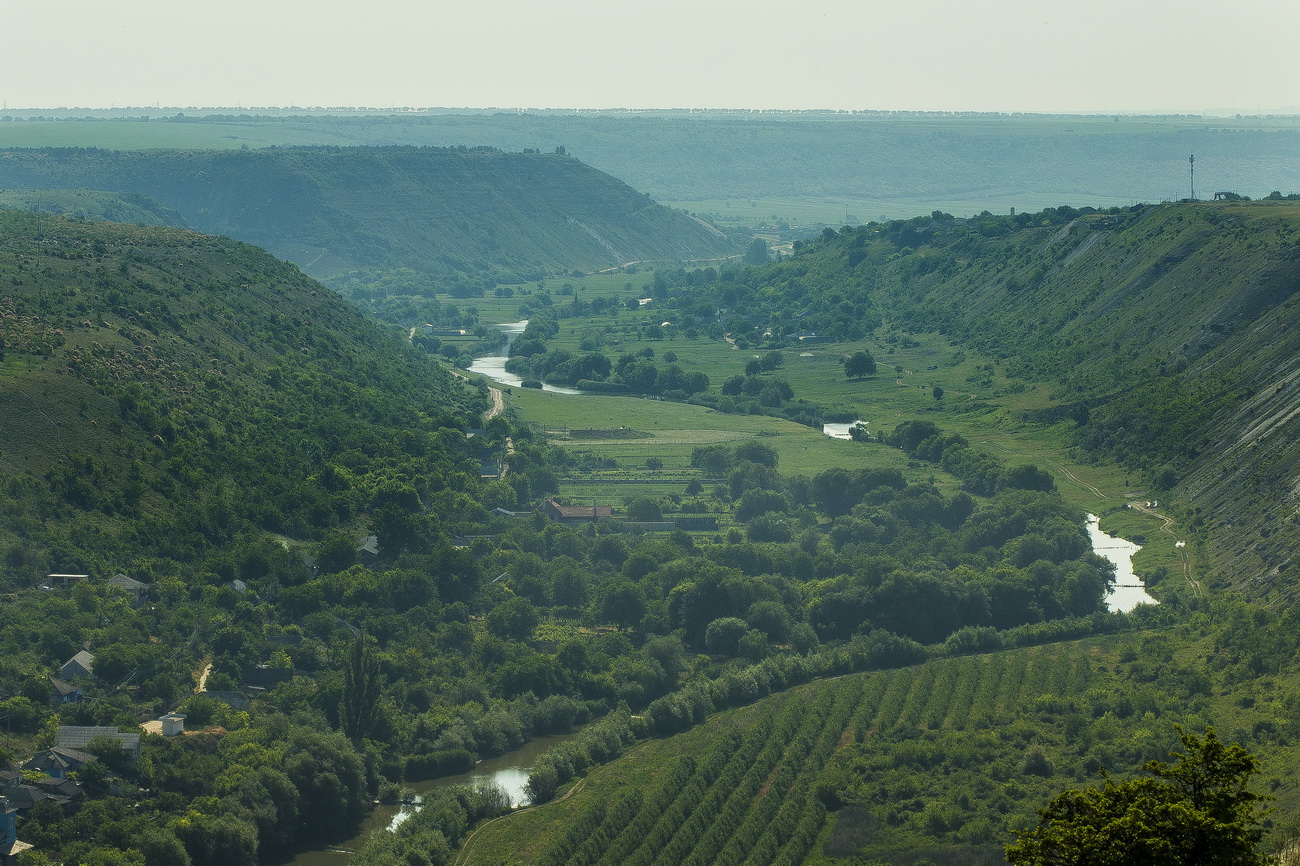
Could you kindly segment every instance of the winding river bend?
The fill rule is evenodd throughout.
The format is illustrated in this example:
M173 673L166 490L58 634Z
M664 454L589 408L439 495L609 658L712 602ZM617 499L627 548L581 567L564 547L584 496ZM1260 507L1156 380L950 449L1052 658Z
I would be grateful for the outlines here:
M1107 608L1112 611L1126 612L1141 604L1158 604L1157 600L1148 594L1144 584L1133 572L1132 558L1142 547L1132 542L1107 534L1100 529L1098 515L1089 514L1087 525L1093 551L1116 565L1115 582L1106 598Z
M468 369L496 382L511 387L521 387L523 380L505 369L506 362L510 359L510 348L517 337L522 334L528 324L528 320L496 325L506 337L505 345L496 354L475 358ZM542 390L562 394L575 395L584 393L576 389L543 384Z

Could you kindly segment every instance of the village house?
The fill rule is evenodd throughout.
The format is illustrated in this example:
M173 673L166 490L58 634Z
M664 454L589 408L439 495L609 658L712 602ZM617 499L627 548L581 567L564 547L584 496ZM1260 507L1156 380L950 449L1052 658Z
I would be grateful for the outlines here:
M89 574L74 574L52 573L47 575L46 581L42 588L51 589L66 589L78 583L89 579Z
M57 780L66 779L69 774L79 771L87 764L96 759L94 755L81 750L57 746L38 752L22 764L22 769L40 772Z
M10 803L6 796L0 796L0 863L7 864L13 862L17 862L16 858L21 852L31 849L33 845L17 840L17 810Z
M83 649L77 653L65 663L59 670L59 678L66 681L70 681L78 679L90 679L94 677L93 669L94 661L94 655Z
M53 676L48 676L52 693L50 698L51 708L57 708L65 704L80 702L83 696L83 689Z
M130 765L134 767L139 758L140 750L141 732L121 732L116 727L106 726L59 726L56 735L56 749L84 750L87 745L96 738L105 737L118 740L122 746Z
M131 596L133 606L138 607L143 604L147 596L149 588L148 584L138 581L119 573L108 580L107 585L121 590Z
M563 506L550 497L543 501L540 510L550 518L558 522L571 524L589 522L595 522L602 518L609 519L612 515L612 506L598 506L593 503L591 506Z

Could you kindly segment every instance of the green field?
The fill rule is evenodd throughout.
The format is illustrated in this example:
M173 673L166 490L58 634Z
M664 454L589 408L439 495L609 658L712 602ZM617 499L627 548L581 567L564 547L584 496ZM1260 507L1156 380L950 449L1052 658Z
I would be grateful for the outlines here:
M1064 187L1059 190L1010 193L989 193L974 201L969 199L924 197L866 198L848 195L842 198L775 197L662 201L665 205L690 212L722 226L749 227L757 226L760 234L779 229L783 223L790 229L811 225L841 226L908 218L937 209L958 216L968 216L985 209L1000 214L1013 208L1020 211L1034 211L1068 202L1076 206L1088 205L1099 208L1131 205L1131 197L1110 195L1096 195L1082 201L1076 191Z
M774 373L789 382L798 397L861 420L873 436L888 432L905 420L928 419L944 430L958 433L1007 464L1033 463L1052 473L1062 494L1080 509L1103 516L1103 528L1145 545L1135 560L1140 573L1163 568L1174 577L1196 572L1196 547L1174 548L1174 540L1185 538L1176 525L1162 532L1162 519L1123 507L1151 496L1144 483L1116 465L1072 461L1067 429L1023 422L1021 413L1053 405L1047 386L1007 378L999 362L960 350L941 335L898 333L886 326L861 343L814 343L781 349L782 366ZM878 444L834 440L806 426L767 416L724 414L704 407L635 397L563 395L515 388L506 398L518 421L533 425L589 466L563 476L560 495L581 500L595 499L615 505L636 496L662 497L680 494L685 481L646 469L646 460L658 457L666 472L687 469L694 446L739 442L757 436L777 451L783 473L813 475L828 467L886 466L933 474L939 487L955 491L959 483L931 467L912 466L899 450ZM577 353L594 344L611 357L650 349L658 360L671 353L686 372L705 371L714 390L768 350L741 350L730 342L659 326L673 317L673 310L653 303L637 310L619 309L617 314L560 319L561 331L548 345ZM654 280L652 271L554 278L542 284L514 287L514 296L445 301L473 309L484 322L518 321L521 305L545 291L557 307L576 299L646 297ZM574 440L564 431L579 427L604 428L629 427L652 434L645 439ZM864 347L877 359L878 374L862 380L845 379L840 360ZM610 461L617 467L592 468L592 464ZM935 386L944 389L941 400L933 397ZM664 339L646 339L648 331Z
M615 762L594 769L557 801L501 818L475 833L459 855L461 864L750 863L830 864L843 863L983 862L998 855L1015 830L1034 824L1038 807L1065 788L1095 783L1099 764L1124 775L1146 759L1163 757L1175 744L1173 724L1195 729L1211 716L1225 736L1254 740L1265 778L1275 787L1295 776L1286 745L1248 732L1266 730L1271 709L1206 695L1203 653L1216 629L1206 621L1178 647L1160 632L1144 632L933 661L923 665L829 679L791 689L760 702L718 714L686 733L645 743ZM1163 685L1149 682L1153 664L1166 672ZM1276 806L1287 815L1297 806L1290 794ZM1272 695L1282 683L1269 681L1261 686Z
M67 120L56 122L29 121L0 123L0 147L93 147L122 150L174 148L185 149L229 149L316 144L324 143L319 131L301 130L287 124L243 123L176 123L156 121L120 120L85 121ZM329 135L330 143L344 143Z
M553 442L575 451L588 450L616 460L624 467L642 467L651 456L661 458L666 469L688 468L694 446L737 442L758 437L777 451L781 471L785 474L813 474L833 465L848 468L888 465L902 466L905 460L900 451L886 446L834 440L811 428L773 417L723 414L704 407L631 397L557 395L528 389L514 389L506 398L520 420L548 431ZM633 440L571 440L564 431L570 427L618 428L622 425L651 433L653 438Z

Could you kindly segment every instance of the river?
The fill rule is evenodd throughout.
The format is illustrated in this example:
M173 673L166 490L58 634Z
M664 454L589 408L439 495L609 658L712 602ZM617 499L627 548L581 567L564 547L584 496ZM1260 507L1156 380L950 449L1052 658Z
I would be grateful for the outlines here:
M504 368L510 356L509 350L516 338L524 331L528 324L528 319L518 322L498 324L498 327L506 337L506 342L497 354L475 358L468 369L498 383L511 387L521 387L523 380ZM544 383L542 390L560 394L575 395L584 393L578 390Z
M828 422L823 424L822 431L827 437L844 440L851 440L852 438L850 431L854 426L862 426L863 432L866 432L865 421L858 420L853 422L843 423Z
M532 764L542 753L571 736L570 734L540 737L511 752L481 761L468 773L425 781L404 783L404 789L420 794L440 788L460 784L480 785L492 783L505 791L513 808L529 804L525 787ZM346 866L354 854L364 846L371 833L381 828L394 828L414 811L416 804L381 804L376 806L348 836L299 853L290 859L282 862L282 866Z
M548 749L573 734L536 738L518 749L501 756L482 760L468 773L431 780L404 784L404 788L419 794L447 786L462 784L494 784L503 789L514 807L527 805L526 782L533 762ZM1142 546L1105 533L1099 528L1099 516L1088 514L1087 525L1093 551L1116 564L1116 580L1106 599L1108 610L1126 612L1141 604L1159 602L1146 592L1145 587L1133 572L1132 557ZM284 862L281 866L347 866L354 852L363 847L373 830L396 827L414 810L414 805L381 805L376 806L348 837L304 851Z
M1116 565L1115 582L1106 598L1107 608L1112 611L1127 612L1140 604L1158 604L1157 600L1148 594L1143 583L1136 575L1133 569L1132 558L1142 547L1136 544L1108 534L1100 529L1098 515L1088 514L1087 525L1093 551Z

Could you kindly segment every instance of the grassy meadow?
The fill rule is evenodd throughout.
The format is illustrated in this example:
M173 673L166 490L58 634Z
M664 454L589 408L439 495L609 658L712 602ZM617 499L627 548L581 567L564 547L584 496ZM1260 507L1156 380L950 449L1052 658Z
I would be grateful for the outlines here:
M1127 502L1145 502L1152 494L1119 465L1082 463L1071 458L1068 422L1052 427L1023 421L1023 412L1053 405L1049 387L1006 376L999 361L960 350L940 334L903 334L886 325L862 342L800 344L779 350L783 364L773 373L789 382L796 396L860 420L874 437L908 420L929 420L1010 464L1033 463L1052 473L1062 494L1079 508L1102 516L1102 528L1145 545L1135 560L1141 574L1163 567L1176 580L1195 570L1195 547L1174 547L1180 528L1152 514L1125 508ZM912 475L931 473L939 487L954 491L959 483L928 465L912 464L897 448L833 439L807 426L768 416L721 413L705 407L637 397L560 394L517 388L506 390L506 402L517 420L533 425L574 457L575 466L561 478L561 496L619 504L630 497L679 495L689 479L690 455L695 446L734 443L757 437L777 451L783 473L811 475L828 468L897 467ZM439 300L475 310L483 322L513 322L527 317L520 307L545 293L557 308L575 299L616 298L621 304L613 313L560 320L561 332L548 345L578 353L594 348L612 357L651 349L657 363L674 356L683 370L708 374L713 390L768 352L764 349L740 349L730 342L668 325L676 310L651 303L634 310L626 307L628 299L649 297L654 273L643 271L559 277L511 288L512 296ZM841 359L865 347L878 362L875 376L848 381ZM625 427L639 432L638 438L575 438L569 434L574 428L615 429ZM652 457L662 462L661 470L646 468Z

